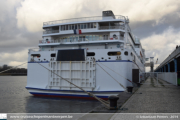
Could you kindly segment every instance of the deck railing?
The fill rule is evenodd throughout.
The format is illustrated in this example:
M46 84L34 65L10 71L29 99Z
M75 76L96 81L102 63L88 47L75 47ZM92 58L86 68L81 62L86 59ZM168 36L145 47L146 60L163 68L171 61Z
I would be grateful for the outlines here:
M32 48L28 50L30 51L28 52L37 52L41 50L38 48Z
M69 38L65 39L51 40L46 41L48 40L41 40L40 39L39 44L43 44L56 43L63 43L72 42L70 43L77 42L85 42L96 41L109 40L113 41L111 40L124 40L124 37L120 36L115 36L117 37L112 38L114 37L110 38L108 37L102 37L88 38L75 38L73 39Z
M99 30L103 30L112 29L120 29L125 30L125 27L123 26L99 26Z
M43 26L52 25L66 23L75 22L90 21L103 20L112 19L119 20L123 20L123 21L127 19L125 17L120 15L116 15L115 17L110 16L108 17L97 16L91 17L76 18L69 19L67 19L52 21L45 22L44 21Z
M43 31L43 34L48 34L55 33L59 33L59 30L49 30L47 31Z
M120 29L125 30L125 27L123 26L99 26L98 30L103 30L116 29ZM46 30L48 31L43 31L43 34L50 34L55 33L59 33L59 30ZM85 28L88 29L95 29L93 28ZM84 30L86 29L81 29ZM67 30L62 30L65 31ZM72 29L72 31L73 31L73 30Z

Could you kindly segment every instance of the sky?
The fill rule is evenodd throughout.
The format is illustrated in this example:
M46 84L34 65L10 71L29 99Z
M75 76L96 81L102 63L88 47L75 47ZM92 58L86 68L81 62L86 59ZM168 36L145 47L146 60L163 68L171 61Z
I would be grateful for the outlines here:
M86 17L95 16L101 16L103 10L112 10L115 15L120 15L127 16L130 20L130 26L132 31L134 35L138 36L141 40L142 46L145 50L146 57L154 57L155 61L158 57L158 64L154 65L157 66L175 49L176 45L180 45L180 1L178 0L117 0L0 0L0 62L0 66L6 64L10 66L14 66L18 65L27 61L28 53L28 49L33 48L37 48L39 40L42 40L42 30L43 22L72 18ZM149 70L149 68L146 69Z

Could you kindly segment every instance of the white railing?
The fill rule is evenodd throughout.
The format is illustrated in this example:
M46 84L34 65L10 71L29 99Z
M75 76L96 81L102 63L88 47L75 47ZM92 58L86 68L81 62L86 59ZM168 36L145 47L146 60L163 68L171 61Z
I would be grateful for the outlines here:
M126 28L123 26L99 26L99 30L114 29L120 29L124 30Z
M65 39L51 40L46 41L48 40L39 40L39 44L43 44L56 43L63 43L72 42L70 43L77 42L86 42L93 41L91 42L96 41L109 40L109 41L112 40L110 41L115 40L124 40L124 37L118 36L114 37L116 38L111 37L113 38L106 37L102 37L88 38L79 38L75 39L77 38L71 39L69 38Z
M36 52L41 50L38 48L32 48L28 50L30 51L28 52Z
M158 78L159 78L163 80L168 82L169 83L174 84L172 85L177 85L177 73L173 72L175 73L170 72L172 73L168 72L164 72L162 73L158 73Z
M49 30L47 31L43 31L43 34L48 34L55 33L59 33L59 30Z
M77 22L86 21L90 21L103 20L112 19L119 20L123 20L123 21L127 19L125 17L120 15L116 15L115 17L110 16L108 17L97 16L91 17L76 18L68 19L61 20L51 21L45 22L44 21L43 26L52 25L64 23Z

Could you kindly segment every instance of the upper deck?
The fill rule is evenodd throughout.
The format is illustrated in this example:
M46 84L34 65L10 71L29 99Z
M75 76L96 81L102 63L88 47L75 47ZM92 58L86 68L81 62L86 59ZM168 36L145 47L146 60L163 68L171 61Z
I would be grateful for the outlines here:
M113 21L123 21L123 23L126 19L126 17L124 16L118 15L114 15L112 16L100 16L88 17L76 18L68 19L58 20L45 22L43 23L43 27L57 26L58 25L77 23L92 22L98 22Z

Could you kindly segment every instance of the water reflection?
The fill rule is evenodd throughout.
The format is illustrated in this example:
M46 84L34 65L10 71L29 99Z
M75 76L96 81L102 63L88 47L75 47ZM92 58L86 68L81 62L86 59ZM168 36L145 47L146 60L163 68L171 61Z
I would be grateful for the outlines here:
M57 98L59 99L53 98L35 97L30 94L29 93L25 88L26 84L26 81L27 77L25 76L0 76L0 113L84 113L88 112L100 104L99 103L98 101L81 100L63 99Z

